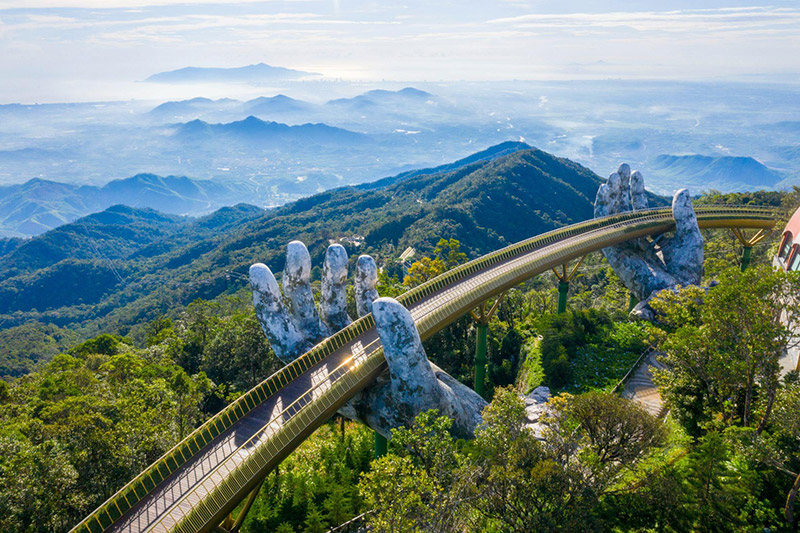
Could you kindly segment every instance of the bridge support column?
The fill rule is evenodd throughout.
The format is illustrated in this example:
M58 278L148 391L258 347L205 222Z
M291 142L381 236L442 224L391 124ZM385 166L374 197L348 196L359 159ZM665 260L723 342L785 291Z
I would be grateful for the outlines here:
M388 442L386 438L382 435L377 432L374 432L374 458L377 459L387 454L388 448Z
M214 529L221 533L238 533L240 530L247 515L259 493L264 481L263 478L248 496L247 500L235 519L230 514L222 523Z
M752 247L748 246L744 246L743 249L741 261L741 271L743 272L749 267Z
M757 233L750 237L746 236L743 230L734 227L732 230L737 240L743 247L741 259L741 271L743 272L748 268L750 264L752 247L760 242L769 235L770 231L764 230L759 230Z
M568 291L569 289L569 281L559 281L558 286L558 296L557 313L560 314L566 312Z
M566 312L567 306L567 299L569 287L569 283L574 277L578 269L585 258L583 255L572 268L570 271L569 267L569 263L564 263L561 267L560 271L556 268L552 269L558 280L558 296L557 313L560 314Z
M488 324L484 323L478 323L476 330L475 374L474 383L474 389L479 395L483 396L485 392L485 376L486 366L487 344Z
M487 347L488 325L489 321L496 311L505 295L505 291L497 299L487 311L487 302L482 303L477 312L471 311L469 312L477 324L476 329L475 374L474 381L474 389L480 396L484 396L485 392L485 378L487 358Z

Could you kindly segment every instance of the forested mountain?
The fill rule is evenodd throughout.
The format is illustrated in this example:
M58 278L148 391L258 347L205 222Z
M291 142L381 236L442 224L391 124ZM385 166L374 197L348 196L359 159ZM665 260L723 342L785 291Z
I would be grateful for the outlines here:
M296 238L307 242L315 265L319 266L328 243L338 241L347 248L352 258L367 251L385 262L393 260L409 245L423 252L432 249L441 235L459 240L471 258L539 233L591 217L593 199L601 179L592 172L575 163L532 148L505 153L515 146L503 146L439 172L433 171L385 180L385 186L367 190L351 187L325 192L264 213L251 205L224 209L202 219L191 221L147 211L116 207L36 237L0 258L0 329L24 327L32 321L68 328L84 338L99 330L135 334L137 326L162 314L175 313L196 298L210 299L245 287L249 265L260 260L280 272L286 243Z
M217 180L201 180L178 176L159 176L151 174L139 174L129 178L114 180L101 187L63 183L39 179L33 179L23 184L0 187L0 236L16 237L38 235L66 223L117 204L140 208L151 208L165 213L198 215L208 213L223 206L239 203L244 198L253 198L258 186L250 182L240 182Z
M786 177L767 167L752 157L689 155L670 155L662 154L655 158L653 165L657 178L663 182L692 187L693 195L709 189L749 191L774 187Z
M320 123L291 126L273 121L264 121L251 115L243 120L227 123L211 124L198 119L175 126L174 137L182 142L209 142L216 143L223 142L239 143L254 142L263 148L265 144L279 146L285 146L292 143L312 143L342 145L348 145L366 142L369 138L362 134Z

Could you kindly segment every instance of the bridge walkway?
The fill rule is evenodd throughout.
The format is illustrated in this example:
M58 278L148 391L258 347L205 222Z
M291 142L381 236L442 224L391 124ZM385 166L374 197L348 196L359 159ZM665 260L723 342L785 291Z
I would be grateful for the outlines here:
M138 476L72 530L79 533L101 533L107 531L211 531L259 483L262 478L350 398L373 381L386 367L373 319L370 314L327 339L247 393L194 432ZM622 241L669 231L675 226L670 210L661 208L591 220L542 234L464 264L397 298L409 309L424 340L482 302L552 267ZM775 223L772 209L727 206L697 209L700 227L740 227L769 228Z

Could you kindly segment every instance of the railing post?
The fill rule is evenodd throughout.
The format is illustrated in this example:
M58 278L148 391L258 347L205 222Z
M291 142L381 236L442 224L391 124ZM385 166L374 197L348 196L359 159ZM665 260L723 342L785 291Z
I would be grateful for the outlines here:
M374 458L377 459L387 454L388 448L388 442L386 438L375 430L374 435Z

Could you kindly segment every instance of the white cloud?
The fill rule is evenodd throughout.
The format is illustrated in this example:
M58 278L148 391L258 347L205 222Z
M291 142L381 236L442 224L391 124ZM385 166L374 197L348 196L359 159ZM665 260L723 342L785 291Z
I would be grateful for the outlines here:
M10 53L0 55L0 69L8 87L25 77L55 87L64 79L133 81L157 72L187 66L239 66L259 61L350 78L397 79L482 79L600 77L698 78L752 73L800 71L800 54L796 53L800 24L800 7L712 7L714 0L696 0L703 9L659 10L656 0L638 2L648 9L598 11L597 1L566 0L557 5L543 0L491 2L480 0L408 0L402 4L370 0L274 2L206 0L188 5L166 0L0 0L0 47ZM93 9L30 9L30 6L89 7ZM2 11L3 7L24 5L25 9ZM542 12L561 8L563 13ZM569 10L570 2L581 8Z
M773 26L796 26L800 24L800 9L761 7L742 7L711 9L672 11L654 11L550 14L529 14L489 20L489 24L514 27L520 29L548 30L553 32L566 31L630 28L638 31L649 32L682 33L697 32L768 29Z
M57 8L96 9L137 8L156 6L187 6L204 4L209 5L217 4L221 5L278 2L275 0L194 0L190 2L186 0L0 0L0 9L34 9ZM291 2L310 2L315 0L281 0L282 3Z

